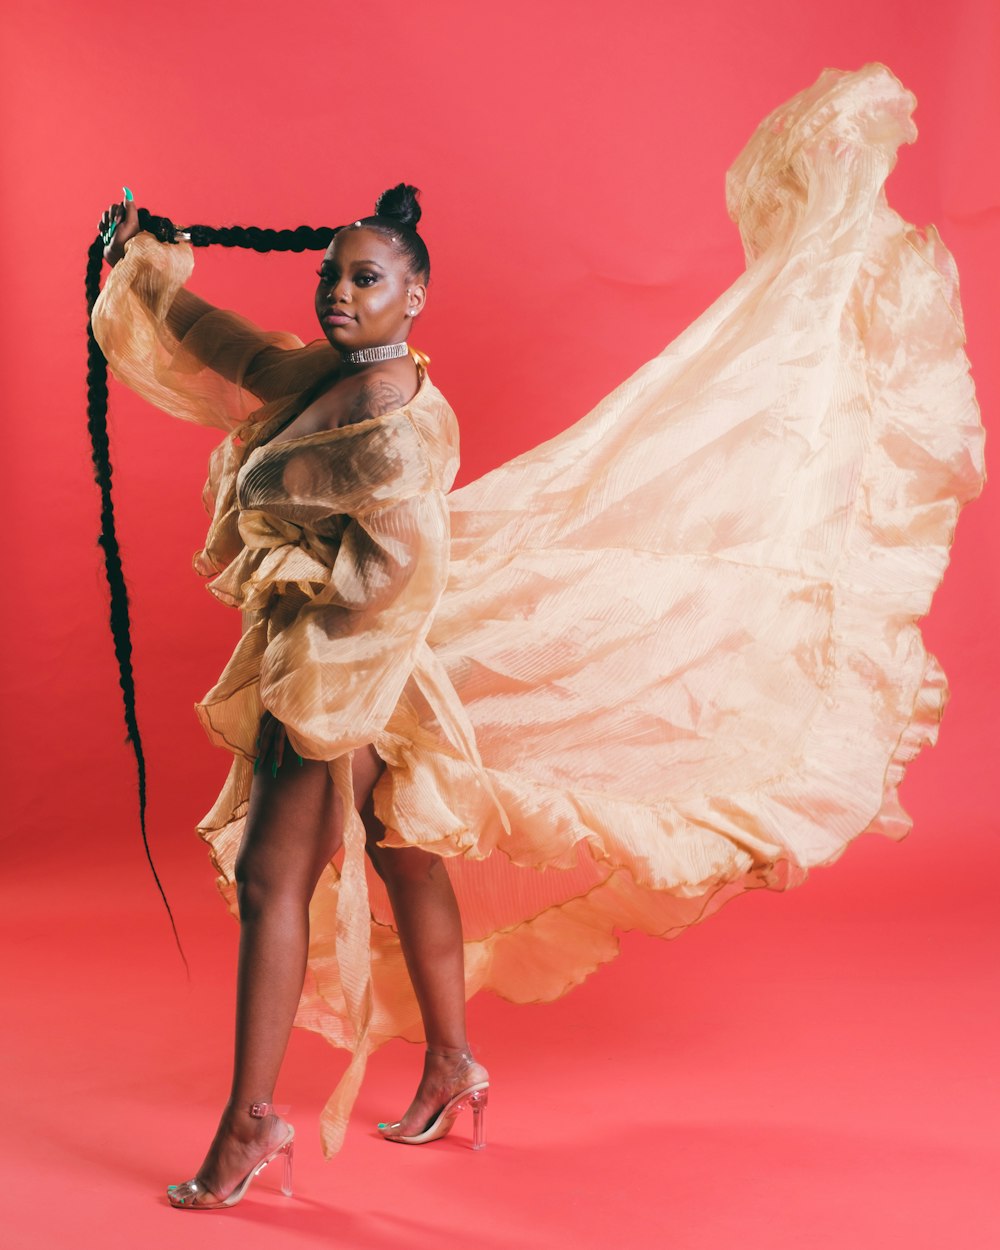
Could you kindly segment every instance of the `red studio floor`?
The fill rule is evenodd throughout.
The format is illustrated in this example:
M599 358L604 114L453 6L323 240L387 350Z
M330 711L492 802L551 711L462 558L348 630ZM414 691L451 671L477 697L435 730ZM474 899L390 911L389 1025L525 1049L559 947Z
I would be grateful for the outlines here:
M400 1042L374 1055L341 1156L327 1164L320 1154L315 1120L344 1060L315 1037L296 1031L278 1095L297 1128L294 1198L280 1195L280 1166L265 1169L238 1208L208 1215L177 1212L166 1204L163 1186L191 1175L209 1139L227 1080L236 927L215 897L207 864L200 875L165 866L194 974L187 984L138 854L123 837L107 860L63 855L49 872L25 843L9 861L2 924L14 955L4 963L6 1150L2 1246L15 1250L338 1245L349 1250L637 1247L852 1250L993 1250L1000 1242L995 1186L1000 1154L997 1140L996 851L983 846L977 872L940 879L943 830L923 827L899 844L868 836L794 892L745 896L671 943L624 935L622 956L557 1004L520 1009L487 997L472 1003L472 1039L493 1077L486 1151L470 1150L471 1119L461 1117L450 1138L420 1148L385 1144L373 1125L403 1109L418 1075L419 1051Z

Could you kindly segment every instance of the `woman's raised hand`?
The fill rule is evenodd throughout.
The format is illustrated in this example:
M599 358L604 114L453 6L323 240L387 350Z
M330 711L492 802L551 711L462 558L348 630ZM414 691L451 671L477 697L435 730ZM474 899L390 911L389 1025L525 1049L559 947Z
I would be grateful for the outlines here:
M123 257L125 244L140 231L138 210L130 190L123 187L124 197L122 202L110 205L100 220L99 229L105 244L103 256L109 265L113 266Z

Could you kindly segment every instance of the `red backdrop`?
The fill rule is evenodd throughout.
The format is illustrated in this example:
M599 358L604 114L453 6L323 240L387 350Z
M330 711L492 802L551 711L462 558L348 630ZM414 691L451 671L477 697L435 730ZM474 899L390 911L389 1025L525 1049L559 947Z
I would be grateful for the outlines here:
M129 183L140 203L181 220L264 225L336 224L368 211L381 188L403 178L420 185L435 275L417 339L462 421L464 480L568 424L687 324L742 269L741 249L721 195L725 169L763 115L832 64L845 69L882 59L918 97L919 144L902 151L889 197L911 222L936 222L959 262L972 361L986 418L996 404L1000 174L993 147L1000 102L999 10L992 0L954 0L939 14L909 0L847 0L829 8L778 1L710 0L693 8L625 0L609 4L330 4L303 0L282 17L273 4L209 5L183 0L155 12L99 2L44 1L8 17L1 90L11 124L2 201L6 402L10 539L4 629L9 835L49 835L54 853L113 861L135 855L134 787L108 630L84 417L84 255L102 208ZM205 525L198 497L212 436L150 411L113 383L111 409L120 535L133 602L140 715L151 759L151 835L170 887L202 853L188 830L213 797L227 761L206 745L190 711L229 654L237 620L205 593L188 565ZM903 800L943 853L967 862L994 825L990 778L996 689L991 649L996 613L996 504L989 492L962 517L953 561L925 630L954 687L939 747L910 770ZM269 326L312 337L312 256L260 256L214 249L197 253L194 289Z
M133 854L132 789L108 631L84 422L83 258L101 210L128 182L141 204L179 220L267 225L336 224L368 211L382 188L404 178L421 186L434 273L428 310L414 343L431 353L433 374L463 421L463 481L570 423L691 321L742 269L742 251L723 202L723 174L761 116L831 65L847 68L881 59L917 94L919 142L903 151L889 184L890 199L910 221L937 224L959 264L974 374L987 418L997 395L996 329L1000 164L991 156L1000 92L997 6L989 0L953 0L933 21L931 5L850 0L825 8L782 0L712 0L704 5L377 3L346 7L302 0L281 17L273 4L208 5L182 0L158 10L42 0L6 21L7 166L18 171L3 192L5 359L13 567L8 566L3 655L8 699L8 834L43 831L71 856L85 844L88 856ZM168 878L201 854L187 830L211 800L227 761L207 747L190 711L229 655L237 620L208 596L188 565L205 526L198 497L213 433L181 426L112 387L112 431L120 536L133 602L140 715L150 754L152 837ZM954 559L926 629L954 689L939 748L912 768L903 795L914 815L964 861L993 824L990 766L993 687L989 648L996 606L995 505L989 493L962 517ZM193 289L266 325L316 337L311 308L315 256L259 256L214 249L198 253Z
M416 338L463 424L463 482L570 423L680 331L742 270L742 247L724 209L724 173L760 118L829 67L884 61L918 97L918 144L902 151L888 188L891 203L915 224L935 223L958 261L974 375L987 421L996 407L1000 174L994 139L1000 107L1000 11L994 0L844 0L821 6L806 0L705 0L695 5L616 0L390 3L209 4L194 0L151 6L42 0L6 13L0 88L8 121L2 195L7 557L3 627L5 857L26 906L42 906L49 884L75 882L83 916L98 902L140 915L151 976L176 968L168 931L140 859L131 758L126 747L96 534L98 509L85 430L83 261L101 211L127 181L140 204L180 222L335 225L369 211L379 191L402 178L421 186L434 280ZM239 622L208 595L188 564L205 528L199 494L213 433L172 422L112 385L111 415L119 530L133 607L138 706L150 763L150 839L182 924L211 890L211 874L191 827L213 801L228 760L208 747L190 709L227 659ZM997 500L990 490L961 517L953 561L925 629L954 691L938 747L912 766L901 796L916 822L919 872L944 875L944 893L993 860ZM270 327L316 337L311 311L315 255L266 257L214 249L198 253L193 289ZM891 894L896 858L879 857L884 876L843 887Z

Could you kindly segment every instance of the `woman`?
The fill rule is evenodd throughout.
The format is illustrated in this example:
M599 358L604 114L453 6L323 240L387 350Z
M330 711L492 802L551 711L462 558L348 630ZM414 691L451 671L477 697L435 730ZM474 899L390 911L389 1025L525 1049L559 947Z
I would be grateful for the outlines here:
M337 232L321 264L314 305L328 344L292 351L182 289L169 298L162 327L181 352L269 403L241 433L246 467L235 498L224 491L203 561L229 571L212 589L257 617L245 633L232 667L245 667L251 654L267 664L264 687L282 719L260 709L255 695L249 723L260 722L244 831L234 870L241 928L237 1007L237 1041L232 1091L215 1138L195 1179L171 1190L172 1204L202 1210L240 1197L259 1160L291 1149L293 1130L270 1111L273 1090L302 989L309 935L308 907L320 876L343 844L344 802L363 819L367 851L386 886L428 1039L424 1074L413 1103L398 1123L380 1126L389 1140L420 1143L446 1133L464 1100L471 1100L479 1122L487 1097L488 1074L473 1058L466 1039L462 935L457 906L441 858L421 849L379 846L385 832L371 800L385 765L370 741L379 725L364 725L387 699L398 700L416 633L365 666L364 684L375 692L339 745L354 753L337 787L331 774L325 686L310 700L310 683L331 681L330 664L301 662L294 653L316 632L345 637L428 612L440 593L446 566L428 539L448 532L443 494L455 476L454 416L405 341L424 305L430 268L425 247L410 225L420 218L413 188L401 186L381 197L375 216ZM136 320L122 329L108 305L139 298L154 317L155 257L165 251L148 237L139 240L94 313L94 327L119 375L129 381L129 354L139 349ZM302 530L329 565L292 570L262 567L282 527ZM231 745L240 738L232 723L247 714L245 686L231 695L224 679L201 708L207 727ZM138 211L129 196L101 219L112 269L123 261L126 246L138 233ZM369 496L377 509L367 524L345 527L344 508L361 509ZM395 430L379 420L391 412L406 413ZM245 789L246 758L237 761L235 783ZM235 501L243 538L233 531Z
M419 1037L418 1000L432 1053L413 1107L387 1135L401 1141L443 1131L458 1103L487 1078L467 1054L457 989L464 965L464 995L488 987L517 1002L553 999L615 955L622 928L673 936L750 888L789 888L867 829L900 838L909 825L895 795L906 763L935 735L947 691L916 625L941 577L959 508L982 485L981 431L968 372L953 264L933 230L923 238L888 208L882 188L900 143L912 140L912 98L882 65L847 74L831 71L760 124L728 175L727 197L747 249L748 271L677 340L566 432L445 498L456 467L451 411L403 355L391 372L335 374L331 350L400 343L424 299L427 268L371 218L338 233L320 275L325 342L308 347L261 332L180 292L191 257L137 235L95 309L95 330L118 376L172 413L232 430L212 461L215 518L198 570L218 573L212 589L248 614L241 646L199 711L211 737L237 754L230 781L203 827L228 890L238 881L251 936L272 892L286 893L269 850L285 835L268 813L287 809L315 830L339 820L345 859L339 880L325 864L336 838L310 837L284 915L299 914L315 879L307 973L296 1020L355 1052L346 1077L324 1113L324 1145L336 1149L367 1051L390 1036ZM276 977L282 1003L272 1005L267 965L245 933L235 1100L268 1098L293 1011L301 962ZM283 1145L280 1124L237 1153L237 1104L185 1198L207 1203L241 1191L246 1167ZM367 893L358 806L396 917L398 939L377 886ZM260 719L263 771L252 772ZM448 855L450 888L433 863ZM284 738L306 763L289 763ZM404 956L417 996L405 990Z

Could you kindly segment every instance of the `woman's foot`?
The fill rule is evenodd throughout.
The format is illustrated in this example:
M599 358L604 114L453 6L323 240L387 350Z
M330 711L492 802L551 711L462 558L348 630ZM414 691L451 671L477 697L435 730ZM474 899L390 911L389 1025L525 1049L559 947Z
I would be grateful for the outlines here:
M458 1097L467 1092L483 1101L490 1077L485 1067L475 1061L469 1049L428 1049L425 1054L423 1075L414 1098L401 1120L390 1124L379 1124L378 1128L388 1140L399 1141L418 1137L428 1141L444 1135L450 1128L462 1106L456 1105L449 1109L449 1114L435 1127L435 1122L449 1103L464 1102ZM429 1134L433 1125L437 1130Z
M204 1160L195 1177L181 1185L168 1187L168 1197L172 1205L191 1208L223 1206L263 1160L271 1158L285 1146L289 1146L295 1131L276 1114L252 1115L248 1105L229 1106L224 1111L217 1131Z

